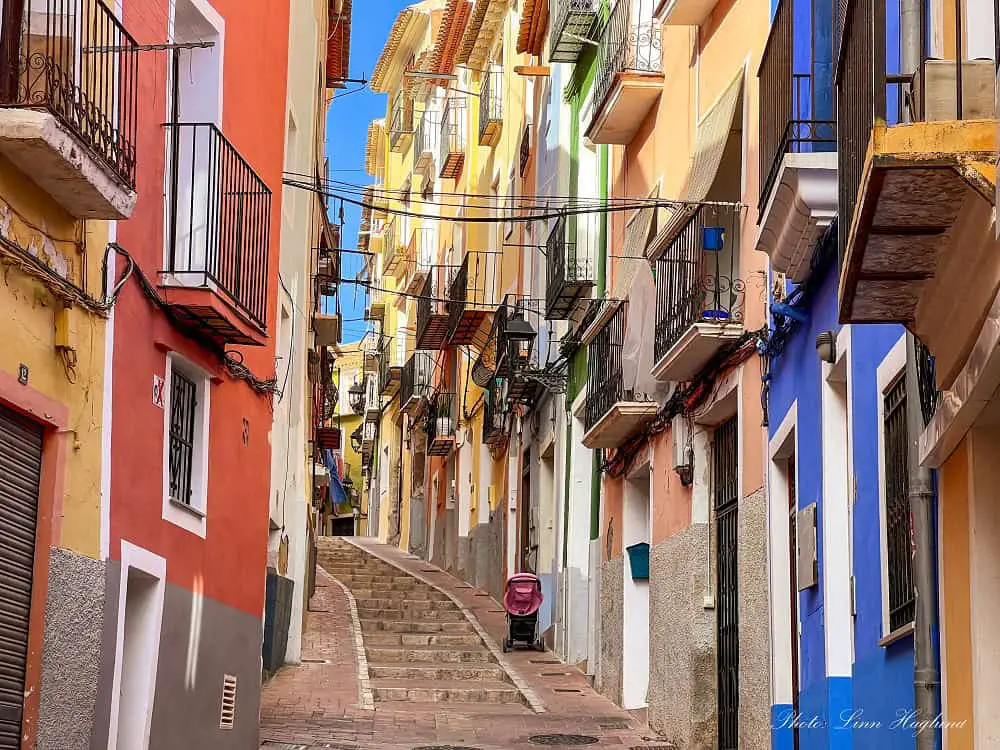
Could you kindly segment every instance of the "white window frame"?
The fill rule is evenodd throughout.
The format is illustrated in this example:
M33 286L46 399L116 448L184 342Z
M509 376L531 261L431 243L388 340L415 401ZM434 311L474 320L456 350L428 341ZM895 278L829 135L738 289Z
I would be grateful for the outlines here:
M207 531L209 458L211 397L211 376L200 368L174 353L167 354L164 380L163 465L162 519L205 539ZM170 433L172 382L172 374L175 369L193 381L197 387L194 446L192 459L191 504L186 504L170 497Z
M877 434L879 533L880 544L879 551L879 560L881 580L882 627L881 631L883 640L891 635L889 623L889 596L887 536L886 499L885 432L884 426L885 408L884 399L886 391L899 375L905 371L906 363L906 337L903 333L878 366L876 375L877 387ZM917 396L908 393L907 398ZM883 646L889 645L883 642Z

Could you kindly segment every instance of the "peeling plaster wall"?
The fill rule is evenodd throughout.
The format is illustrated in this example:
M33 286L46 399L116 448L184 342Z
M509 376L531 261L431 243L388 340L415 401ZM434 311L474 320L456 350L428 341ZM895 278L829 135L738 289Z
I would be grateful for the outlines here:
M601 569L600 661L597 673L597 689L601 694L620 705L622 698L623 641L624 623L623 609L624 557L618 556L604 563Z
M651 551L650 590L650 673L648 718L651 726L680 750L711 750L716 744L716 610L704 607L705 595L711 592L714 559L709 545L710 527L706 524L694 524L657 545Z

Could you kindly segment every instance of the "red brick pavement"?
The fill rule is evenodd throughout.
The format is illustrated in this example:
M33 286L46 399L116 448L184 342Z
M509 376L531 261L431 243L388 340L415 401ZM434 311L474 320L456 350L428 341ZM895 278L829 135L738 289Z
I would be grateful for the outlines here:
M334 582L320 576L311 608L331 611L308 613L304 648L304 659L321 658L330 662L285 668L265 686L262 701L261 750L407 750L435 744L482 750L539 750L545 746L530 742L531 737L544 734L577 734L595 737L598 741L591 748L668 750L665 744L654 739L642 723L595 692L582 672L559 662L553 654L523 650L505 655L506 660L545 707L541 714L519 705L377 703L375 712L359 709L354 662L355 651L346 596ZM497 644L507 629L503 611L492 598L428 564L392 548L357 539L365 549L452 594L472 612Z

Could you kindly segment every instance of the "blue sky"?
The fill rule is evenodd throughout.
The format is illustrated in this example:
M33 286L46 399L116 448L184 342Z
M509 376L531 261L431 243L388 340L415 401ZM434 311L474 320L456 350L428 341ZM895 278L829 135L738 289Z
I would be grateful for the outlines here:
M364 172L364 158L368 125L372 120L385 115L386 95L372 93L367 87L356 93L350 93L359 87L350 83L345 90L340 91L330 106L327 125L327 154L330 160L331 179L361 185L368 184L373 179ZM350 78L369 78L398 13L415 0L362 0L353 3ZM352 284L342 284L341 289L341 310L344 321L343 342L359 340L367 328L362 319L366 300L362 289ZM342 245L350 250L356 248L361 209L344 203L345 225ZM363 265L363 256L345 253L343 257L343 279L353 279ZM339 202L331 201L332 220L338 221Z

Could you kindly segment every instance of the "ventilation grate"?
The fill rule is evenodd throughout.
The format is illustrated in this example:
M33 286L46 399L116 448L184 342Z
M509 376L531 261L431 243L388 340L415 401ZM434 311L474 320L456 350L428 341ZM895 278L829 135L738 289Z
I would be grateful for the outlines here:
M237 678L232 675L224 675L220 719L220 729L227 730L232 730L234 726L236 705Z
M530 737L529 741L531 744L547 746L580 746L596 744L600 740L596 737L585 735L559 734L551 734L547 735L538 735Z

